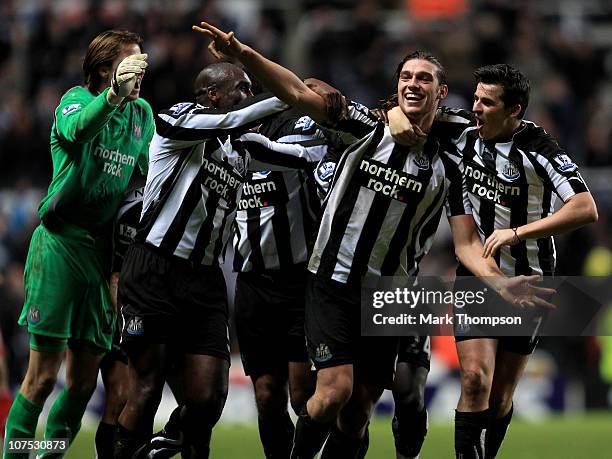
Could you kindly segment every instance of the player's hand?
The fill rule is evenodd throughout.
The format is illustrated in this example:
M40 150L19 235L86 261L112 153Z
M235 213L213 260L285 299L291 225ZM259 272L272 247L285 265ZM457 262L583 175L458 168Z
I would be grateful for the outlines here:
M542 297L552 296L557 291L550 288L536 286L531 283L539 280L540 276L536 275L531 276L518 276L510 278L502 278L499 286L498 293L507 301L513 305L520 308L529 307L542 307L550 309L556 309L555 305L543 299Z
M497 229L487 238L484 244L483 255L484 258L495 255L495 254L500 247L504 245L513 246L519 244L520 240L512 229Z
M303 81L311 90L321 96L325 100L326 106L326 117L333 125L339 121L347 118L348 109L346 100L340 91L328 84L320 80L313 78L309 78Z
M147 54L133 54L122 60L116 68L111 80L111 85L113 94L118 97L123 98L127 97L132 92L139 77L144 73L147 66Z
M412 124L402 111L400 107L396 106L387 111L387 115L390 132L395 142L401 145L411 146L409 147L420 145L422 148L428 135L422 131L419 126Z
M217 59L222 60L227 56L234 57L238 57L241 53L243 49L243 45L236 38L233 31L227 33L206 22L201 22L201 26L192 25L192 29L206 36L212 40L208 47L209 52Z

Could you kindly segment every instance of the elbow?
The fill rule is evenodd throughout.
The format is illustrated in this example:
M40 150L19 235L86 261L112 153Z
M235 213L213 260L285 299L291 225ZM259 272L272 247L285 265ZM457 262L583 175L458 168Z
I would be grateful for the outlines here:
M584 211L584 224L589 224L594 223L598 221L598 211L595 202L591 196L588 203Z
M597 208L594 203L593 205L587 214L587 224L594 223L598 221L598 213Z

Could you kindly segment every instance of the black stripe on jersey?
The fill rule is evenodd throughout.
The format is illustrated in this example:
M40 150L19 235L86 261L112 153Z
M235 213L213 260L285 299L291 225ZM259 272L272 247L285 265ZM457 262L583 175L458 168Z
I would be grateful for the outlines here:
M273 165L277 165L289 168L301 169L309 167L309 162L304 158L300 158L272 151L261 144L253 141L242 141L234 143L236 144L240 143L240 147L235 144L235 148L245 148L253 158L259 161Z
M464 193L464 183L465 179L463 175L463 169L449 157L450 155L458 157L458 162L461 162L460 155L451 153L446 150L445 154L441 154L440 157L445 169L445 175L450 179L451 183L447 196L448 205L451 217L452 216L465 214L468 210L465 205L464 198L468 199ZM451 149L456 151L456 146Z
M347 188L346 192L342 198L334 215L330 226L331 234L321 255L321 260L318 271L325 273L334 273L338 254L343 238L343 232L338 234L338 229L347 227L353 212L355 203L362 187L354 184ZM371 157L381 141L384 134L384 126L380 124L376 127L376 131L365 151L362 157ZM338 177L342 174L343 167L348 155L345 153L342 158L335 173L333 186ZM333 192L328 193L328 198ZM361 147L361 141L357 143ZM338 168L342 165L342 169ZM336 233L332 232L336 229Z
M223 257L225 254L226 244L224 244L224 233L226 232L226 228L228 224L228 220L230 216L235 214L235 208L231 211L224 211L221 223L219 226L218 232L219 236L215 239L215 246L214 246L212 259L213 261L220 260L223 251ZM230 224L232 224L235 218L231 218Z
M410 263L413 259L416 263L417 271L412 275L416 275L418 271L418 263L422 257L415 258L417 245L416 244L417 238L425 221L426 216L432 213L437 205L440 205L440 201L444 199L445 187L441 186L431 204L423 214L420 224L414 226L411 240L407 243L406 261ZM438 225L443 206L442 205L436 215L434 215L428 224L422 229L432 229L431 233L422 232L420 242L423 243L430 235L434 233ZM401 242L405 245L408 233L410 219L414 217L415 204L413 211L409 213L405 212L406 220L404 225L404 216L402 216L402 221L398 227L398 231L401 227L404 233L403 238L398 245L401 249ZM409 265L407 267L408 273L415 266ZM390 249L388 257L393 255ZM429 172L430 177L433 171ZM398 266L393 267L396 270Z
M277 254L279 261L281 267L293 265L293 251L291 245L291 234L287 209L287 205L282 205L280 206L275 206L274 213L272 217L272 227L277 248ZM282 189L278 190L279 195L288 196L285 179L277 181L277 185Z
M203 173L204 168L200 168L180 204L180 206L172 222L169 226L164 235L159 247L170 253L174 253L183 236L185 228L194 210L202 198L202 190L201 186Z
M527 224L528 198L529 187L521 153L517 149L516 144L513 144L509 154L508 160L517 167L520 175L520 180L517 184L520 189L520 194L512 200L512 204L510 210L510 228L515 228ZM526 242L523 241L518 244L510 247L510 254L515 260L515 275L530 275L533 271L529 263Z
M553 276L555 268L555 257L554 242L552 237L545 238L541 238L537 240L538 250L538 256L539 264L544 276ZM543 210L541 218L548 216L548 212L551 206L552 194L552 190L547 188L544 189L542 204Z
M169 177L164 182L160 190L159 196L156 201L148 207L142 216L136 238L137 241L144 242L147 235L156 221L178 178L186 166L195 147L191 147L176 152L180 157Z
M316 186L314 183L314 179L306 177L304 173L299 173L298 176L301 186L299 192L300 204L304 215L308 215L310 218L303 218L304 231L308 252L309 254L313 242L313 238L316 237L316 224L317 217L320 211L320 208L313 209L311 205L320 202L316 190Z
M525 156L530 162L536 172L543 182L544 186L542 204L542 210L541 219L550 216L552 200L552 193L555 188L543 166L530 154L526 152ZM544 275L554 275L555 261L553 242L552 237L547 238L541 238L537 240L538 250L538 260Z
M368 262L373 248L379 236L380 230L384 223L386 215L391 203L391 198L375 192L367 218L363 224L359 239L356 244L352 263L353 268L348 276L347 283L352 284L359 281L368 269ZM409 149L396 143L385 166L399 170L403 170L403 167L409 154ZM411 199L410 203L419 201L416 199Z
M214 228L214 219L218 206L218 198L209 194L204 204L205 210L207 217L199 229L193 249L188 258L195 263L201 263L204 257L206 249L210 242L212 232ZM193 182L196 183L200 192L200 200L202 196L201 187L201 182L198 180Z
M260 209L247 209L247 236L251 247L251 251L249 258L253 266L265 266L261 248L262 235L260 221ZM243 263L241 263L237 271L243 271Z

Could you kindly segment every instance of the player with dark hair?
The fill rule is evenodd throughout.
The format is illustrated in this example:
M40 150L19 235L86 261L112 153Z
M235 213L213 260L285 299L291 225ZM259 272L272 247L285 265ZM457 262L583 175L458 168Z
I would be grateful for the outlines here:
M430 247L445 203L449 209L457 253L471 268L483 275L496 276L491 285L513 299L506 288L525 282L525 278L506 280L493 261L481 263L482 245L475 231L473 219L466 212L467 198L463 192L463 165L449 143L469 124L460 115L449 113L447 119L434 124L437 106L449 90L438 75L443 71L433 56L419 52L407 57L400 69L397 88L398 102L404 113L428 135L424 147L411 149L395 145L385 125L360 104L349 102L347 117L330 118L320 97L290 71L270 61L236 39L233 32L225 33L207 23L192 28L212 39L211 52L218 56L220 52L237 58L271 91L287 102L325 125L330 124L351 144L338 163L330 190L325 202L318 235L309 264L310 277L307 288L305 324L309 354L317 369L317 388L299 418L291 458L313 458L332 429L322 454L324 458L353 458L363 454L365 434L374 405L385 387L391 384L397 348L396 339L360 337L360 287L363 279L404 273L415 276L420 261Z
M13 458L28 455L8 450L8 440L16 438L33 438L42 406L54 387L61 362L66 356L66 384L50 411L45 431L45 439L68 438L71 443L78 432L85 408L95 388L100 361L111 346L116 314L109 298L109 259L113 218L121 203L133 171L138 166L146 172L149 141L153 134L153 116L149 103L139 98L140 85L146 68L146 54L142 54L142 39L132 32L112 30L100 34L90 43L83 65L85 86L74 87L64 94L56 111L50 141L53 164L53 177L46 196L38 206L42 223L33 233L25 269L25 301L19 323L29 329L30 353L27 371L8 418L4 457Z
M554 276L556 253L552 236L570 231L597 220L597 210L593 199L574 162L544 129L523 118L529 101L529 81L522 72L505 63L478 68L474 73L477 85L474 95L473 109L477 126L465 132L458 146L464 157L468 194L480 237L484 244L484 256L493 258L507 276L538 274L544 276ZM461 377L461 392L455 419L455 446L457 458L495 457L504 437L513 413L512 402L513 393L537 341L538 319L532 336L518 337L478 338L456 334ZM460 265L457 276L472 275L471 271ZM555 197L564 201L561 209L554 213ZM494 193L478 192L483 188ZM486 436L481 435L486 428Z

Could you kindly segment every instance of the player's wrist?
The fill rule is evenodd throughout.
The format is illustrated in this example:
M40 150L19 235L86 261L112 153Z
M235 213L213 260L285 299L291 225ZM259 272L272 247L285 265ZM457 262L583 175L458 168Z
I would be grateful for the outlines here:
M118 96L114 91L112 87L107 91L106 96L106 101L111 105L115 107L117 107L123 102L124 98L125 97Z

